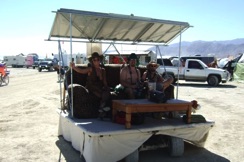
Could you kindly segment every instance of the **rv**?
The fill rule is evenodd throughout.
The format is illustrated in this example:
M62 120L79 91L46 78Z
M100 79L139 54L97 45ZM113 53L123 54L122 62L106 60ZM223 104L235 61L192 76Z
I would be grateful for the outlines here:
M26 68L33 67L32 65L33 65L36 60L37 62L39 57L38 54L34 53L31 53L27 55L26 60L26 65L25 63L26 67Z
M4 56L3 59L5 60L3 60L6 64L6 66L19 67L24 67L25 65L26 60L26 56L23 55L25 54L20 53L22 54L19 54L15 56Z

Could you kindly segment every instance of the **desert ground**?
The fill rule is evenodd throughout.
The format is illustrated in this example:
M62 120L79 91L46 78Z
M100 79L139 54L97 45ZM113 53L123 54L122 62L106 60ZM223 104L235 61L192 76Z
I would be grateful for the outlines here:
M53 162L57 161L68 162L85 162L80 156L80 153L72 148L71 143L64 140L62 136L57 135L58 131L59 117L57 111L60 107L60 88L61 84L57 83L58 79L56 72L51 72L45 71L39 72L35 69L17 68L8 68L10 71L10 81L9 85L0 87L0 108L1 112L0 119L0 162ZM190 101L196 99L202 108L196 113L201 114L207 118L215 121L215 126L210 130L208 138L204 148L199 148L189 143L185 143L185 151L183 156L175 158L169 156L164 148L157 150L140 152L140 162L159 162L163 161L170 162L225 162L239 162L243 161L244 153L244 108L243 104L244 96L244 83L233 81L216 87L210 87L205 83L180 82L178 92L178 98Z

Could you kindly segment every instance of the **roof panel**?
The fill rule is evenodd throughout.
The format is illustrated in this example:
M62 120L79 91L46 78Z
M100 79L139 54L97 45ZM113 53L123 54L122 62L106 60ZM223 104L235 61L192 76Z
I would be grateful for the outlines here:
M62 38L70 38L70 20L72 25L72 38L84 39L90 42L111 41L121 41L137 43L143 42L144 43L150 42L151 43L162 43L166 44L171 41L182 32L189 28L190 26L188 23L175 21L163 20L141 17L130 15L110 14L94 12L74 10L68 9L61 9L56 11L56 15L49 37L50 40L55 37Z

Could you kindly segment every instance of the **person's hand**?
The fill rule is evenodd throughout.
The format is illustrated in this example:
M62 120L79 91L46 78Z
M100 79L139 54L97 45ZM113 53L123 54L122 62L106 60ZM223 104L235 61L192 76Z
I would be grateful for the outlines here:
M70 62L70 67L73 68L74 68L75 64L72 62Z

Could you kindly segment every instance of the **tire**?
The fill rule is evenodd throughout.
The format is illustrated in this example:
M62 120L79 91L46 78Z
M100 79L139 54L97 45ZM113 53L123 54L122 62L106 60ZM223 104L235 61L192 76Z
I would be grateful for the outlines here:
M125 162L139 162L139 152L137 148L135 151L130 154L126 157L125 158Z
M38 68L38 71L41 72L43 70L40 68Z
M4 83L6 84L4 85L8 85L9 83L9 76L8 75L4 77L3 82Z
M217 86L219 84L219 80L217 76L213 75L210 75L207 80L208 84L208 85L213 86Z
M2 84L2 76L0 74L0 87Z
M169 151L170 155L175 157L180 156L182 156L184 152L184 142L182 138L174 137L169 137Z

